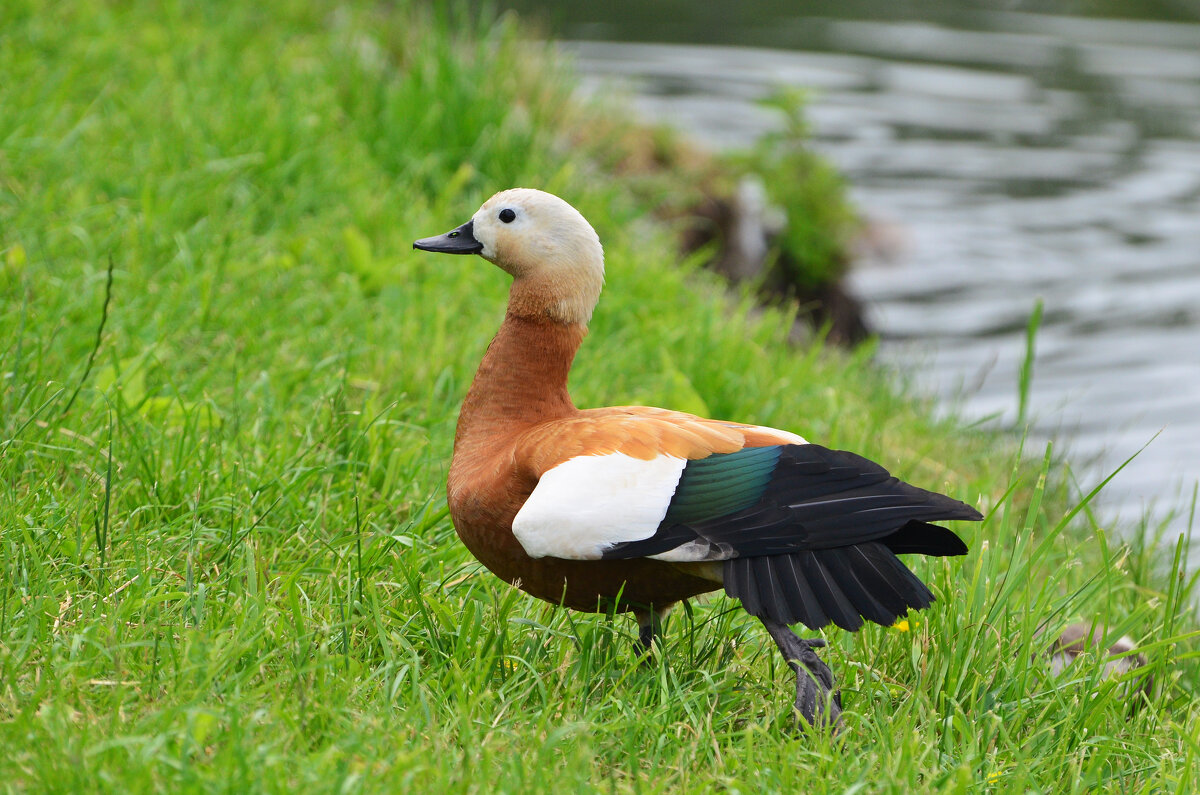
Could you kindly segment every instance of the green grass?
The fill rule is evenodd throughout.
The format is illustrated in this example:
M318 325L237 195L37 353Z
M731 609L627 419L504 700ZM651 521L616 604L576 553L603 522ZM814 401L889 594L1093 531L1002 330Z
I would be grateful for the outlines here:
M564 102L570 80L514 27L406 5L120 3L8 0L0 19L0 791L661 792L698 791L1194 791L1200 719L1192 581L1151 545L1073 508L1065 465L1022 455L1018 440L942 421L873 368L869 349L850 354L785 345L790 319L723 290L710 276L676 263L671 237L628 190L567 144L587 118ZM474 565L449 524L442 496L457 404L502 313L507 278L481 260L413 253L410 241L460 224L491 191L519 183L563 194L592 219L607 247L610 282L572 380L579 405L643 401L776 425L876 458L901 475L982 506L987 522L960 527L973 551L964 559L914 562L940 599L904 632L872 626L855 635L827 632L848 713L840 740L794 732L790 676L758 625L721 597L672 617L662 657L646 668L635 663L629 620L568 613L526 598ZM1148 698L1128 698L1128 683L1102 683L1094 659L1054 680L1034 657L1034 632L1076 619L1102 619L1141 642L1156 680ZM112 304L97 342L111 258Z

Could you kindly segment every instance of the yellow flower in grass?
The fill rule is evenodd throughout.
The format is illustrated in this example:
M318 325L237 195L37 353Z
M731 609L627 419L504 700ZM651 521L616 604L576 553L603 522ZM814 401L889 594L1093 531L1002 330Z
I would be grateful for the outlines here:
M906 632L910 631L910 623L908 619L899 619L896 623L892 625L892 628L898 631L902 632Z

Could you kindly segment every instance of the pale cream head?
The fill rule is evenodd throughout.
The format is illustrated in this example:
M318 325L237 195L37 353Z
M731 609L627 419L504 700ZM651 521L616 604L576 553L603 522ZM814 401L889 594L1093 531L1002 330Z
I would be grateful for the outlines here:
M499 192L486 201L472 218L474 238L483 246L480 255L515 277L509 311L525 308L560 322L586 324L590 319L603 285L604 277L603 250L596 232L582 215L568 203L554 195L534 189L517 188Z

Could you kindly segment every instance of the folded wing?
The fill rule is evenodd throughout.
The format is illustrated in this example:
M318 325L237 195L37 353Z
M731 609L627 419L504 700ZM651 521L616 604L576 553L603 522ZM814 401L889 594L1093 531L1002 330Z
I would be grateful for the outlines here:
M955 533L929 522L982 519L976 510L957 500L904 483L864 457L807 443L762 444L777 439L796 438L766 429L713 423L715 445L696 442L706 436L694 427L683 429L685 440L673 446L659 442L660 454L649 456L644 448L626 455L620 443L609 443L597 456L581 452L547 469L514 521L513 533L531 556L594 560L653 558L679 564L723 561L724 586L753 615L819 628L831 622L854 631L865 619L888 625L910 608L922 609L934 600L927 587L896 558L896 554L961 555L968 550ZM741 432L740 449L730 449L729 432Z

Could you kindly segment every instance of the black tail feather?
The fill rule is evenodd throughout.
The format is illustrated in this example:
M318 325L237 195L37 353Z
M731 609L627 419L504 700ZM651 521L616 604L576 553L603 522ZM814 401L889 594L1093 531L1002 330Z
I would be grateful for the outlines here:
M834 624L850 631L856 631L863 623L858 612L842 589L841 584L823 564L825 556L811 551L800 556L801 569L805 574L824 610Z
M841 586L843 591L849 598L858 614L863 618L878 623L888 623L896 613L896 609L888 609L881 600L895 595L896 591L883 583L884 588L880 589L881 583L865 575L861 576L852 564L847 553L854 548L832 550L823 557L825 566ZM894 604L894 608L904 609L904 605ZM875 593L881 589L883 593Z
M751 569L755 558L735 558L725 562L723 569L724 584L727 592L741 600L744 609L752 615L758 616L771 614L764 609L758 595L757 579ZM730 583L736 583L736 592L730 589Z
M788 624L802 623L815 630L832 623L851 632L860 628L864 619L888 626L909 610L927 608L934 600L933 594L883 543L869 542L848 547L728 560L724 566L725 589L732 596L741 600L744 608L753 615Z
M783 571L776 571L771 558L758 558L752 568L758 569L762 576L756 577L761 602L769 611L784 612L789 612L791 608L787 596L787 592L797 590L786 586Z
M797 620L808 626L823 626L829 623L830 619L822 608L816 595L803 574L799 562L794 555L781 555L776 558L775 564L782 572L787 582L794 587L784 588L788 598L788 605L791 609L791 615L797 616Z

